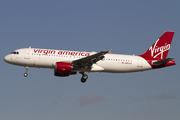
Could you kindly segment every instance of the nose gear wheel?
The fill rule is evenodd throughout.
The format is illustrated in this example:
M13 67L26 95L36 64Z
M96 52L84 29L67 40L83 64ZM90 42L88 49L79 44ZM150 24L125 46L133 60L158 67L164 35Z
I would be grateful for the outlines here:
M26 68L26 72L24 73L24 77L27 77L28 76L28 72L27 74L29 67L24 67Z

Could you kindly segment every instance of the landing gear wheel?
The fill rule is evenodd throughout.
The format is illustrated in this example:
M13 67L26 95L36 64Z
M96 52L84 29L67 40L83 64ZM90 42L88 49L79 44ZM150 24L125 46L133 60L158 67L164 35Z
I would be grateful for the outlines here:
M24 73L24 77L27 77L28 76L28 72L27 74L29 67L26 66L25 69L26 67L26 72Z
M88 77L87 74L83 74L81 80L82 83L85 83Z
M24 77L27 77L29 75L26 73L24 73Z
M81 78L81 82L84 83L86 82L86 79Z

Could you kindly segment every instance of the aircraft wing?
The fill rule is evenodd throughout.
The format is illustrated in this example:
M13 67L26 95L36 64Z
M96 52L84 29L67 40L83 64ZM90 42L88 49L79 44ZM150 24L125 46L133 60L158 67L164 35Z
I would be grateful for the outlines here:
M72 62L73 68L74 69L78 70L79 69L83 68L87 69L91 69L91 67L94 63L98 62L98 61L103 59L105 54L106 54L110 51L101 51L101 52L91 55L87 57L76 60Z

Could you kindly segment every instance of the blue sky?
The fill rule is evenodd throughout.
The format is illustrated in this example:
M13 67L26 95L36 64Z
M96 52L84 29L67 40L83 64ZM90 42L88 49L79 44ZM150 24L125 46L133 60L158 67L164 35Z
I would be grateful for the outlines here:
M180 6L180 2L176 0L153 0L149 1L139 0L87 0L79 0L75 1L71 0L50 0L33 0L29 1L19 0L0 0L0 38L1 42L0 46L1 66L0 70L1 74L0 79L0 119L5 120L47 120L51 119L56 120L71 120L69 119L78 120L108 120L112 119L117 120L121 119L126 120L138 120L142 119L151 120L167 120L171 119L176 120L180 120L180 78L179 74L180 70L179 63L180 63L179 48L180 31L179 27L180 15L179 17ZM3 61L3 57L16 49L28 47L66 50L87 51L98 51L113 49L111 53L137 55L144 53L166 30L171 30L175 32L170 51L168 57L174 57L178 65L160 69L134 73L117 74L103 73L89 73L87 82L83 85L80 81L81 75L79 74L63 78L54 76L53 70L45 69L30 68L26 79L23 75L25 68L8 64Z

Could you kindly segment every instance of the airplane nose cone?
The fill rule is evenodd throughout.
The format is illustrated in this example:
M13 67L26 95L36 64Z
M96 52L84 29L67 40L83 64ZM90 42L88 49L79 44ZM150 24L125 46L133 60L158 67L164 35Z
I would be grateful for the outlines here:
M7 62L7 56L5 56L4 59L5 62Z
M9 63L10 59L9 55L7 55L4 57L4 61L8 63Z

